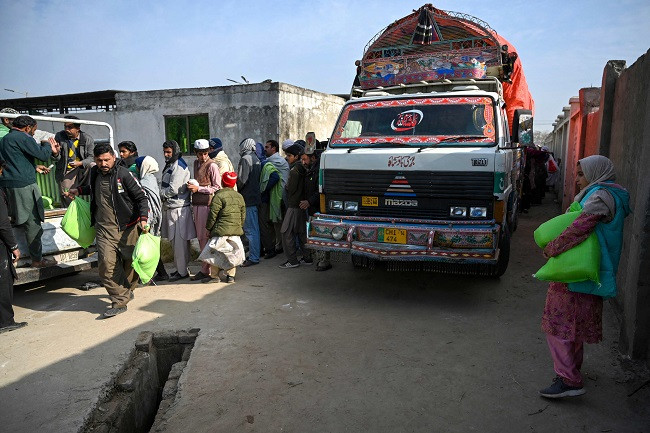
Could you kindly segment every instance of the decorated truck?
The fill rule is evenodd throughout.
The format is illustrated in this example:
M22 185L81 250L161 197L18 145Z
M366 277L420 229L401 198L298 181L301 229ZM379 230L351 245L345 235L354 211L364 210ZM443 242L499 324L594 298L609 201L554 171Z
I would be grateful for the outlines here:
M321 156L319 177L320 209L308 222L307 248L348 255L355 266L372 267L384 262L389 270L419 270L499 276L505 272L508 264L511 232L516 229L523 168L522 145L532 143L532 101L515 48L482 21L469 15L439 10L428 4L379 32L366 46L349 100L343 108L325 152Z
M37 163L51 167L50 174L37 174L37 182L41 190L45 212L45 220L42 225L43 231L42 240L44 257L54 260L56 265L39 268L28 267L30 262L27 243L24 232L19 229L13 229L22 255L17 268L17 285L43 280L89 269L97 266L97 259L93 245L89 248L83 248L67 235L60 226L67 209L61 203L58 186L55 179L55 168L51 161L41 161ZM105 128L107 137L95 139L95 143L109 143L114 148L114 136L112 126L105 122L86 120L74 120L74 123L97 126ZM40 126L51 122L56 130L63 130L63 123L71 123L70 119L55 117L30 115ZM11 118L17 117L21 114L2 113L2 117Z

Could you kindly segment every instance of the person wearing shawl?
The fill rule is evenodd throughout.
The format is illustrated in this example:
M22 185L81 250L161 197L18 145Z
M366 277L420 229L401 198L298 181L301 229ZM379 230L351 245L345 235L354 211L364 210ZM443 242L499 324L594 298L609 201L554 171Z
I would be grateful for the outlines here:
M281 186L283 193L283 200L286 206L286 196L284 190L289 177L290 168L285 158L282 157L279 152L279 145L277 141L273 140L268 140L265 145L265 152L267 157L267 161L273 164L280 174ZM292 143L294 141L288 140Z
M581 243L593 232L597 234L601 250L600 269L600 284L616 292L616 274L622 247L623 220L630 213L628 192L620 185L615 184L615 171L612 162L604 156L596 155L578 160L576 182L579 192L574 199L582 205L582 212L571 225L545 247L543 253L546 258L555 257ZM540 391L540 395L547 398L559 398L585 394L580 371L583 359L583 343L593 344L602 340L602 317L603 297L585 293L591 291L596 283L589 281L573 283L550 282L542 319L542 329L545 333L557 376L550 386Z
M238 190L244 198L246 206L246 217L243 229L249 244L249 258L240 266L245 267L258 264L260 259L260 235L258 217L258 207L261 203L261 196L259 187L261 170L261 164L255 152L256 148L256 144L253 139L247 138L240 143L240 158L237 175L238 175L237 182Z
M209 156L217 165L220 173L233 172L235 171L234 167L231 161L226 153L223 149L222 141L218 138L211 138L209 141L209 145L211 150ZM233 189L237 191L236 184Z
M272 139L266 142L264 149L265 157L269 156L262 165L262 169L260 180L261 203L259 207L259 221L261 240L262 245L265 251L264 259L269 259L275 257L280 249L282 251L281 236L282 212L281 206L283 189L280 172L271 160L272 155L280 156L277 153L278 143ZM282 160L288 169L288 165L284 159L278 158Z
M143 156L135 159L135 164L131 167L135 167L134 173L140 182L146 194L149 207L148 221L149 227L149 233L155 236L160 236L162 223L162 207L157 180L155 174L160 170L157 161L150 156ZM160 277L160 281L169 279L161 257L156 270L156 276Z
M189 277L187 268L190 258L188 241L196 237L196 231L193 223L190 205L190 192L187 185L190 179L190 172L188 166L182 157L181 149L177 142L172 139L163 143L163 151L166 163L163 169L160 196L163 205L162 210L162 224L161 235L172 243L174 254L174 262L177 270L169 276L169 281L175 281ZM158 275L154 280L159 281L165 280L164 275Z
M195 140L194 146L197 158L194 162L194 172L196 183L192 182L188 182L187 187L192 193L192 199L194 221L197 237L201 251L205 248L210 238L209 232L206 228L206 223L209 213L211 200L215 192L221 188L221 175L217 165L209 156L209 141L204 139ZM203 263L201 269L198 273L191 277L193 281L206 279L210 277L210 265L207 263Z

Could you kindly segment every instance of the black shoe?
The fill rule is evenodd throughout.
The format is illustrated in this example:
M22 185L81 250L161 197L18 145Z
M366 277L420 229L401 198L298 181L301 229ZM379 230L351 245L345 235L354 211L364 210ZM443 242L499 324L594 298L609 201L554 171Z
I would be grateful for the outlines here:
M207 275L201 271L200 271L189 279L192 281L197 281L202 280L207 277L209 277L209 275Z
M127 311L127 306L122 306L124 307L113 307L109 308L103 313L103 317L106 318L110 318Z
M174 282L179 280L184 279L189 277L189 274L182 276L178 273L175 273L170 276L168 281L170 282Z
M264 259L269 259L273 258L277 256L277 252L275 251L271 251L264 255Z
M12 331L26 326L28 322L14 322L14 323L0 328L0 333L3 333Z
M328 265L318 265L315 270L318 271L326 271L333 268L331 264L326 264Z
M311 259L307 260L303 258L302 257L299 261L300 264L308 266L313 264L313 260Z
M152 279L157 282L167 281L171 278L170 277L167 273L161 274L163 273L159 273Z
M249 260L246 260L239 266L243 267L247 267L259 264L259 262L253 262Z
M226 281L226 283L234 283L235 281L235 277L231 276L227 276Z

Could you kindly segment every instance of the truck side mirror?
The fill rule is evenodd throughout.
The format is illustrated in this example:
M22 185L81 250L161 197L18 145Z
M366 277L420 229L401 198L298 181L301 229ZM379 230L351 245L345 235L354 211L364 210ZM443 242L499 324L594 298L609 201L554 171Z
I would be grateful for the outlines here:
M533 145L533 116L531 110L523 109L518 109L514 111L513 126L513 141L514 141L522 145Z

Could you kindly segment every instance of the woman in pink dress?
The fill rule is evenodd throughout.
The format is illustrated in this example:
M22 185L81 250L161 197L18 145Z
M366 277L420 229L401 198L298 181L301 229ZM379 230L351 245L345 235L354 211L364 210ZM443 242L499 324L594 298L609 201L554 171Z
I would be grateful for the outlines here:
M581 213L570 226L544 248L544 256L548 258L557 256L581 243L594 231L598 236L601 249L600 270L600 285L590 282L569 283L551 282L549 286L542 321L542 329L546 334L550 353L553 360L556 377L550 386L540 391L540 395L547 398L560 398L585 394L581 373L584 343L599 343L602 339L602 319L603 297L595 294L582 293L574 290L608 293L607 297L616 296L616 275L622 244L623 219L630 213L628 192L615 182L615 172L612 162L604 156L596 155L581 159L577 166L576 184L580 192L574 199L582 205Z

